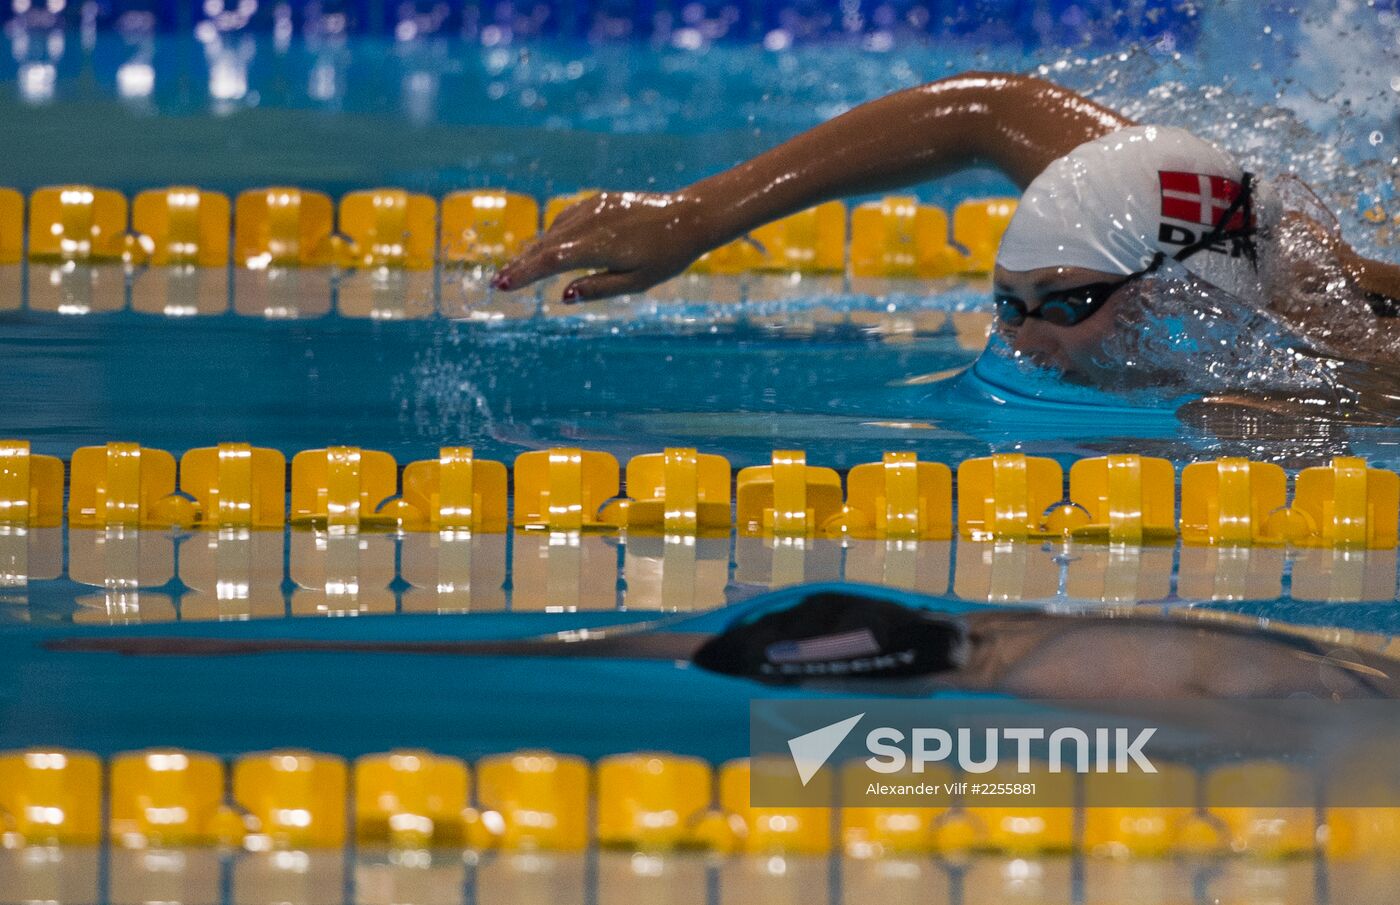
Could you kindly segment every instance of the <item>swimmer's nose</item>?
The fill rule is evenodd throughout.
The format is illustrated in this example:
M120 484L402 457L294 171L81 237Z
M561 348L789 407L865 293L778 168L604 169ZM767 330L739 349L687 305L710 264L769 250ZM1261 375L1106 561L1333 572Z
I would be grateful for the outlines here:
M1009 345L1016 351L1042 361L1048 362L1059 359L1062 347L1053 329L1042 321L1031 319L1015 327L1003 325Z

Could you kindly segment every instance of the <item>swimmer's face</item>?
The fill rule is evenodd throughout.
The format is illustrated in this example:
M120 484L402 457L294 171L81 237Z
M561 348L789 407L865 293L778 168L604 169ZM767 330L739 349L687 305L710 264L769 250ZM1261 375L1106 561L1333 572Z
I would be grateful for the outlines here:
M1039 363L1072 373L1094 371L1093 356L1105 339L1115 331L1119 314L1124 310L1123 301L1131 291L1129 283L1108 295L1105 303L1088 317L1070 326L1064 326L1042 317L1028 317L1017 326L998 319L998 328L1012 348ZM1081 287L1123 282L1123 275L1076 267L1051 267L1025 271L1011 271L998 266L994 273L994 290L997 295L1019 299L1031 313L1037 311L1047 298L1064 291Z

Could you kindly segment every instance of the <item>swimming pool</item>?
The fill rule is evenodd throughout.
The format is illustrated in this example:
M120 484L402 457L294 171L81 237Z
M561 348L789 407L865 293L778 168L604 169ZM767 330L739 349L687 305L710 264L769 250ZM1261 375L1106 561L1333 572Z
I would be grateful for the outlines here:
M150 789L155 760L129 782L117 773L121 753L155 747L216 754L218 779L189 780L173 798L218 823L225 798L262 817L301 809L319 830L347 801L346 762L395 747L440 751L485 784L491 757L527 748L556 752L509 767L519 775L570 776L533 805L546 817L602 807L603 761L653 749L719 766L747 754L748 686L693 670L583 661L541 671L528 663L315 655L158 661L44 650L43 642L76 634L406 640L513 637L699 613L790 583L842 579L915 588L958 606L990 603L1264 621L1382 652L1397 629L1395 550L1006 541L714 536L679 544L634 532L328 532L299 527L226 532L61 526L0 532L0 748L28 750L27 777L63 761L57 795L98 826L120 810L117 789ZM373 277L308 266L274 273L233 265L192 281L153 267L32 261L0 268L0 434L72 464L74 450L123 440L175 454L234 440L285 455L342 444L390 453L401 467L461 444L485 461L567 446L629 459L681 446L725 457L734 470L771 464L774 450L797 450L841 476L892 451L951 465L1004 452L1071 462L1123 452L1187 463L1237 455L1299 471L1348 455L1400 469L1397 420L1201 412L1182 389L1068 387L983 349L993 319L984 275L918 281L747 272L693 275L639 299L566 310L546 291L524 300L491 295L471 266ZM0 63L0 182L28 194L45 185L85 184L136 193L181 184L228 194L274 184L340 195L387 184L438 199L461 189L507 189L542 200L592 187L675 186L713 172L871 96L964 68L1034 68L1139 116L1189 125L1275 172L1299 171L1339 210L1350 238L1384 257L1394 188L1394 8L1219 4L1102 32L1074 48L1040 37L867 26L838 41L804 41L802 29L743 14L744 41L711 39L704 21L648 32L649 42L580 41L589 27L525 38L468 26L455 10L434 35L316 30L298 4L290 18L164 30L17 15L6 32L13 54ZM601 901L662 894L696 899L946 897L950 901L1096 901L1156 886L1248 901L1378 901L1386 875L1321 858L1316 815L1273 815L1288 844L1243 832L1243 850L1301 857L1232 863L1174 841L1164 862L1094 860L1094 850L1122 843L1077 812L1070 843L1042 828L966 861L946 838L890 860L823 857L864 843L843 824L806 842L737 844L742 858L705 836L707 855L582 852L550 835L487 844L427 855L359 828L328 837L233 838L238 854L194 844L128 848L118 833L62 836L63 845L6 845L2 901ZM1208 379L1242 384L1282 362L1266 353L1274 326L1243 320L1207 337L1238 351ZM976 171L916 190L918 200L952 211L961 201L1011 193L997 176ZM247 779L271 801L225 788L267 766L299 781ZM1189 363L1179 345L1154 346L1162 368ZM1302 369L1279 379L1294 389L1317 375ZM102 757L89 783L82 751ZM1388 386L1366 371L1358 386Z

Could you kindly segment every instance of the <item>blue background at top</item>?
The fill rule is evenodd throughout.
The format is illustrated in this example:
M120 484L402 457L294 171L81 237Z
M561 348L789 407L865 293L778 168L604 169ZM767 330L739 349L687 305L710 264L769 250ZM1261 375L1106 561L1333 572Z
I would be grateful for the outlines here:
M1194 6L1177 0L817 0L531 0L467 3L432 0L293 0L289 2L217 0L202 3L171 0L86 0L22 0L0 15L39 25L61 19L129 32L187 31L207 20L224 29L274 30L280 26L325 33L394 34L398 36L471 35L493 26L516 36L548 35L609 39L650 36L683 28L697 28L713 39L756 40L778 29L799 37L884 31L933 35L973 35L1032 46L1091 43L1104 44L1169 35L1189 42L1197 27Z

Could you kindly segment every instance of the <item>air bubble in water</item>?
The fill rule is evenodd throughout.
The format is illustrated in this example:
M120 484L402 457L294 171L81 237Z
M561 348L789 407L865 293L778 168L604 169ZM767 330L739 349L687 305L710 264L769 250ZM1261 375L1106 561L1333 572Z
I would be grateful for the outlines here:
M1378 146L1384 139L1383 133L1378 130L1370 132L1369 141L1372 146Z

